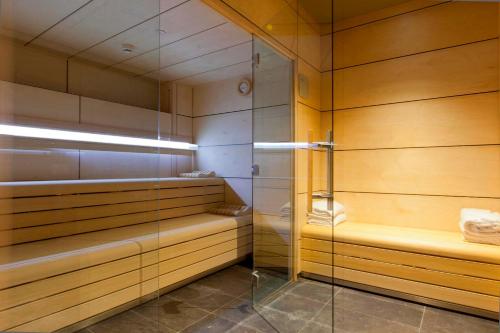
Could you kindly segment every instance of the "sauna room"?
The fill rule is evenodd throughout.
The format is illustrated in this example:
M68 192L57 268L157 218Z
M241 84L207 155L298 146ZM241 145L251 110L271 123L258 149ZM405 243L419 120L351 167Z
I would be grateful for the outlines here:
M493 1L399 0L0 0L0 332L115 333L225 332L270 333L499 333L500 300L500 49L500 3Z

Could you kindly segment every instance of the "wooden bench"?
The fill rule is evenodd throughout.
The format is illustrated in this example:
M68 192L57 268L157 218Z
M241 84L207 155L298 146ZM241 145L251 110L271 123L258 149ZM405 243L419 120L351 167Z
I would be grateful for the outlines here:
M77 181L4 184L0 191L1 232L0 263L0 330L49 332L61 329L123 305L154 295L159 290L180 284L189 279L226 264L240 260L251 252L252 229L250 216L235 218L206 213L207 209L224 202L224 183L222 179L187 180L183 179L163 179L159 181L130 180L126 181Z
M304 226L302 230L301 251L301 263L303 272L374 287L445 302L467 308L479 309L483 313L492 317L498 317L500 290L500 247L466 242L460 233L454 232L347 222L334 228L310 225Z

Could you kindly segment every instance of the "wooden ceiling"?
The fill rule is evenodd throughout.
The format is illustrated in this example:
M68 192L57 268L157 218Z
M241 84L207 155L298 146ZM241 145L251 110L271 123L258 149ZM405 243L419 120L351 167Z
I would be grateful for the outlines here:
M22 41L28 47L33 45L64 53L70 60L83 59L94 61L109 68L115 68L127 71L134 75L158 78L162 81L178 81L193 85L248 73L251 69L251 56L252 52L251 35L228 21L199 0L9 0L0 0L0 33ZM127 53L123 49L125 44L133 45L131 52Z

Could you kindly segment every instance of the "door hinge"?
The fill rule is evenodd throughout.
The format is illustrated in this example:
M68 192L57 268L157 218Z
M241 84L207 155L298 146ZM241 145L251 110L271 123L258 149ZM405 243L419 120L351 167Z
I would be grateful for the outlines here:
M259 287L260 280L260 276L258 272L259 271L254 271L253 270L252 275L254 282L254 284L257 290Z
M253 62L255 66L258 66L260 63L260 53L255 53L257 54L254 54L253 58Z

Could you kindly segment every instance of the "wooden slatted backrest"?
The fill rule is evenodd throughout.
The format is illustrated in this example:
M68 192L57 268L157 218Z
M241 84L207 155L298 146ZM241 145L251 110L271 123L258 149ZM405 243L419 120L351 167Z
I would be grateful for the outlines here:
M45 182L0 183L0 246L5 246L102 230L117 228L206 212L208 208L219 204L224 201L224 179L190 179L170 178L146 180L142 179Z

